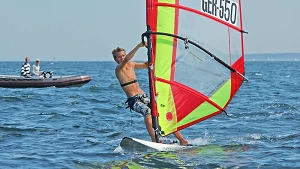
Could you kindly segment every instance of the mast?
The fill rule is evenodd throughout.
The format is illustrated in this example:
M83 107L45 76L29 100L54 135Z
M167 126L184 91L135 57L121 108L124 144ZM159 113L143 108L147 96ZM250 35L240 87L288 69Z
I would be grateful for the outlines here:
M149 84L150 102L151 113L152 119L152 126L154 130L156 142L160 141L159 140L159 130L158 119L158 115L156 106L155 95L155 85L154 68L152 54L152 49L151 34L148 34L146 35L147 39L147 46L148 52L147 50L148 60L148 68ZM148 25L147 28L147 32L151 30L150 29ZM143 36L144 34L142 36L142 40L144 40Z
M152 41L151 34L148 34L146 35L147 39L147 46L148 52L147 50L148 60L148 69L149 83L150 103L151 112L152 120L152 126L154 130L156 142L158 142L160 134L158 120L158 115L156 102L155 98L156 94L155 89L155 80L154 71L152 47ZM147 32L151 32L151 28L149 24L150 20L149 16L155 12L156 11L152 9L152 0L146 0L146 18ZM144 43L144 33L142 36L142 40Z

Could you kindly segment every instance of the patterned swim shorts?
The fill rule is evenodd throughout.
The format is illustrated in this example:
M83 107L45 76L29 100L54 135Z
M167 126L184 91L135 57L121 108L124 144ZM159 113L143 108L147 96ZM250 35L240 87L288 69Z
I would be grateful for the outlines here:
M150 105L148 104L150 104L150 100L144 92L143 94L139 94L131 97L129 99L128 97L127 104L128 102L128 107L130 107L130 110L133 110L141 114L145 117L149 114L151 113Z

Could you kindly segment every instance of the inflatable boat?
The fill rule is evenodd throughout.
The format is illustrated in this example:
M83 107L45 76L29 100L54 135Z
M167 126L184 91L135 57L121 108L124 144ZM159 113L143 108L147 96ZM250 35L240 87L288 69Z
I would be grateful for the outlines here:
M31 77L27 78L18 76L4 75L0 75L0 87L7 88L34 88L55 87L59 88L64 87L80 87L87 83L91 81L91 77L87 75L81 76L72 75L68 76L53 76L42 78L37 78Z

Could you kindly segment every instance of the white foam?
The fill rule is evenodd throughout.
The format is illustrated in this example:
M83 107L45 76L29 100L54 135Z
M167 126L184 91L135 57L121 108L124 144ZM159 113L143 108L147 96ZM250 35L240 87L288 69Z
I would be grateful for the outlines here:
M123 153L125 151L120 147L122 146L119 146L112 152L117 153Z

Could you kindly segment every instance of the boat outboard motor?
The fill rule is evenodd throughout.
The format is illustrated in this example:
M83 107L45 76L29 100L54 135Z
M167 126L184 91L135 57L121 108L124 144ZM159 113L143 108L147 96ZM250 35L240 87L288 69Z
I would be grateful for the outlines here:
M52 78L53 74L53 71L46 71L48 72L44 71L43 70L42 74L44 77L45 78Z

